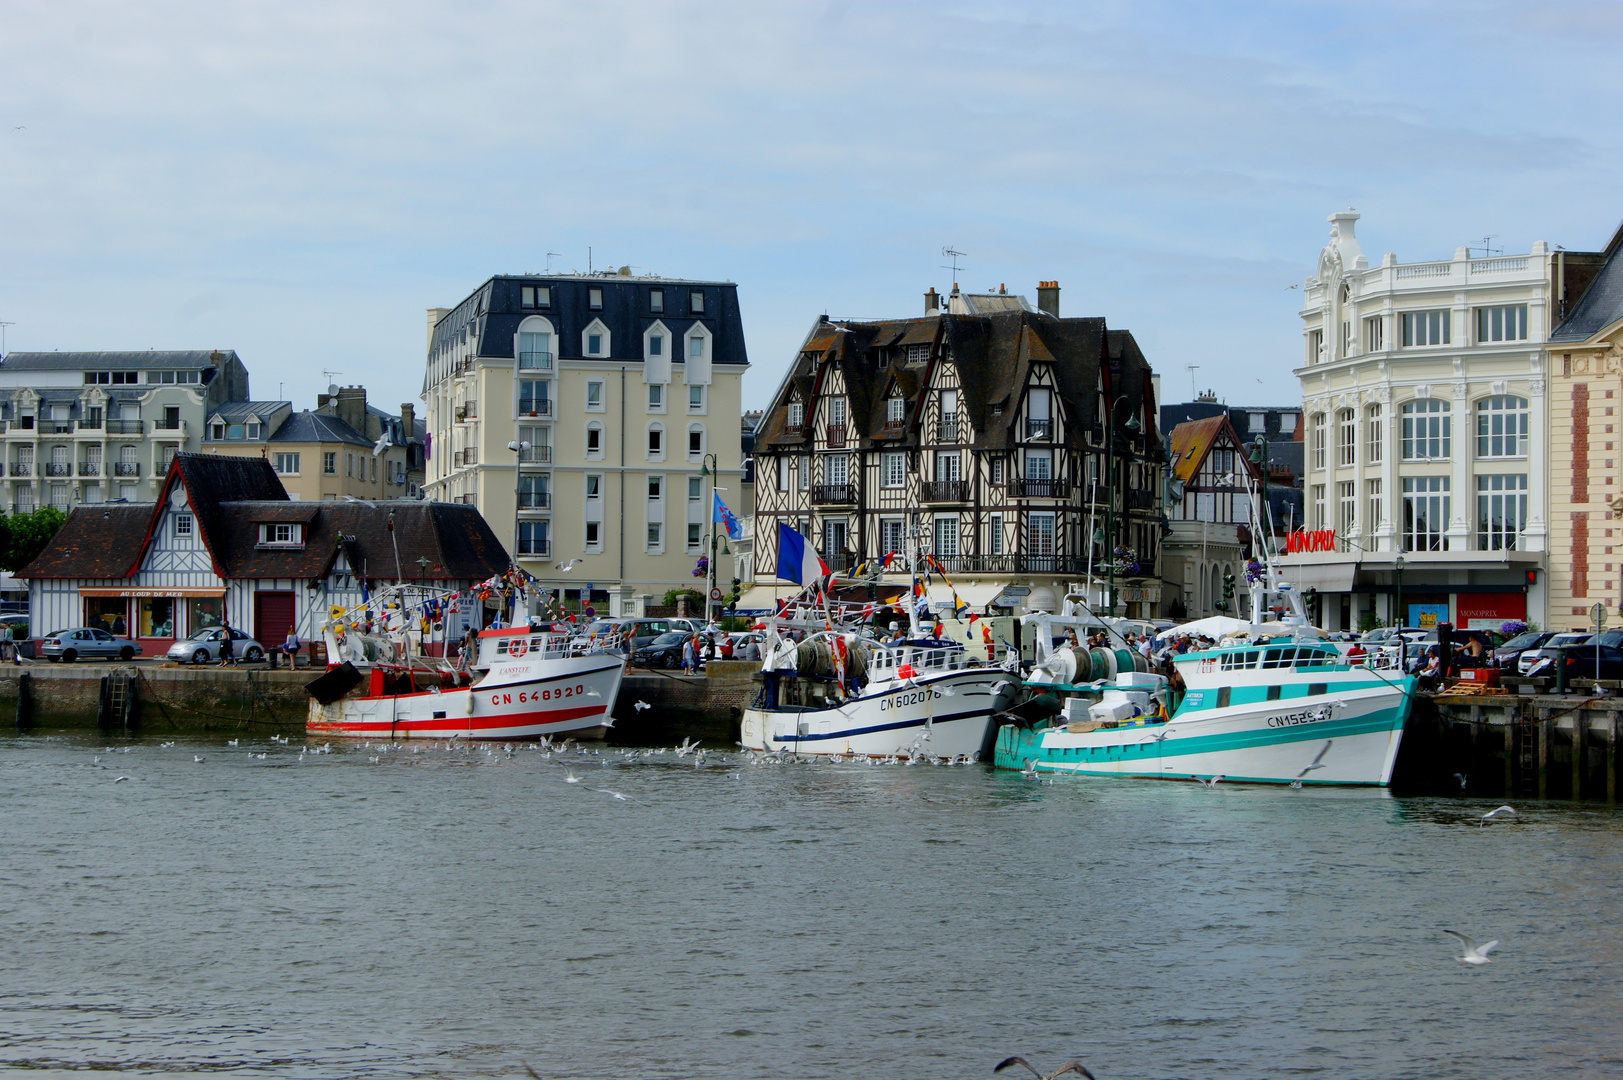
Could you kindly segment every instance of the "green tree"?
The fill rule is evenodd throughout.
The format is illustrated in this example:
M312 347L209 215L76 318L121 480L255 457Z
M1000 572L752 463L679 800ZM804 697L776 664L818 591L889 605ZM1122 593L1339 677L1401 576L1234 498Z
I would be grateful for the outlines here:
M55 507L44 506L29 514L16 514L6 519L0 519L0 525L4 525L4 533L0 535L0 550L5 557L0 567L8 572L15 573L33 561L61 528L67 517Z

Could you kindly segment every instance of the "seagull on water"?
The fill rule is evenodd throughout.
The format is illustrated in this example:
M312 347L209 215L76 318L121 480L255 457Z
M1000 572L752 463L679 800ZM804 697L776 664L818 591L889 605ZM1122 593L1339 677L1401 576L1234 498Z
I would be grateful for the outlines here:
M1208 780L1198 777L1194 778L1205 787L1214 788L1225 778L1225 774L1218 774L1213 776Z
M240 741L236 739L231 739L233 740L228 740L227 745L230 747L237 747Z
M566 770L566 775L565 782L571 784L579 783L581 778L577 777L571 770Z
M622 793L608 789L592 789L598 792L608 794L618 801L637 801Z
M114 780L114 784L130 779L128 776L121 776Z
M999 1063L993 1070L999 1072L1008 1067L1017 1064L1025 1067L1040 1080L1053 1080L1069 1072L1074 1072L1091 1080L1095 1080L1093 1074L1083 1066L1074 1061L1069 1062L1053 1072L1045 1074L1040 1072L1022 1057L1012 1056Z
M205 760L202 756L194 755L194 763L201 763Z
M1311 764L1306 767L1298 775L1296 779L1299 781L1310 772L1325 767L1321 762L1333 743L1333 740L1327 740Z
M1500 944L1497 940L1488 942L1479 947L1471 937L1452 930L1445 930L1441 931L1460 940L1463 946L1464 954L1458 959L1461 963L1472 966L1482 966L1492 962L1487 954L1494 950Z
M1497 815L1503 813L1507 813L1513 816L1517 814L1513 807L1507 805L1503 805L1481 816L1481 821L1486 822L1492 819Z

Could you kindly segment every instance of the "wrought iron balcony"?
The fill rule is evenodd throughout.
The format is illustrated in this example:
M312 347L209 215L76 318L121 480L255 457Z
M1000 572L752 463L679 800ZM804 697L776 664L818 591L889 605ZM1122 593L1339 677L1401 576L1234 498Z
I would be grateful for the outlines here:
M74 429L73 422L65 420L49 420L41 422L40 427L41 432L47 434L70 434Z
M836 426L830 425L826 431L826 445L831 448L845 448L847 441L847 428L843 425Z
M84 461L79 463L78 468L79 476L92 477L101 475L101 462Z
M180 432L185 431L185 421L178 417L172 418L167 417L153 421L153 432L163 431Z
M526 546L522 546L518 552L520 556L525 557L546 558L550 557L550 542L538 543L532 541Z
M28 477L34 475L33 464L31 461L15 461L10 463L9 470L10 475L14 477Z
M553 401L549 398L530 398L520 397L518 410L520 417L549 417L553 415Z
M78 428L82 431L101 431L103 428L103 420L99 417L94 418L78 420Z
M144 434L144 422L139 419L107 419L106 424L106 431L110 434Z
M1158 500L1155 492L1148 490L1130 489L1127 493L1127 505L1129 509L1149 510L1158 509Z
M552 370L552 354L548 351L520 351L519 356L519 364L520 370Z
M546 491L533 492L526 492L520 491L518 497L518 505L520 509L538 510L543 509L549 509L551 505L550 492Z
M1049 478L1039 479L1017 477L1010 480L1009 491L1012 498L1028 498L1065 499L1069 497L1069 481Z
M120 477L140 477L140 465L136 462L129 462L121 461L114 464L114 475Z
M67 462L53 462L44 463L44 475L51 477L64 477L73 475L73 468L71 463Z
M1046 419L1028 418L1026 422L1026 439L1031 440L1049 440L1052 436L1052 420Z
M927 502L940 502L963 503L969 500L969 483L961 480L950 480L946 481L926 481L923 485L923 500Z
M476 448L468 448L454 452L453 459L455 466L469 466L476 465L478 461L478 452Z
M478 418L477 401L469 400L457 406L455 410L455 420L460 423Z
M1080 576L1086 574L1086 560L1079 556L1012 553L999 555L936 555L935 559L948 574L992 573L1003 574L1063 574Z
M467 505L476 505L478 497L477 491L459 495L454 497L453 501L460 504Z
M937 426L937 443L959 443L960 429L959 421L956 414L950 414L942 417Z
M542 445L540 446L533 446L526 450L520 450L518 454L519 461L525 464L550 464L552 460L552 449L550 445Z
M828 504L854 504L856 500L856 486L849 484L822 484L811 486L812 502Z

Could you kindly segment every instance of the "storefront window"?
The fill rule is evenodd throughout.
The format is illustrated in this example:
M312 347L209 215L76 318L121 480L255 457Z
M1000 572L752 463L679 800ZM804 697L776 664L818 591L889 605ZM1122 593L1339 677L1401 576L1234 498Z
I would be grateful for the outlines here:
M174 638L174 599L165 597L160 598L145 598L139 601L139 617L138 622L139 636L146 638Z
M223 598L194 598L190 600L187 634L195 633L199 630L217 626L222 624Z
M85 617L85 626L98 627L111 633L122 635L127 632L127 615L129 601L123 597L89 597L84 599Z

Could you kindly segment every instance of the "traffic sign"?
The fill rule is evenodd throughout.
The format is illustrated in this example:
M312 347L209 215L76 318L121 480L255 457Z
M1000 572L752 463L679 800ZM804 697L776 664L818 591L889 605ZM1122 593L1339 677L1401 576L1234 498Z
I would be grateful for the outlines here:
M713 601L720 602L723 598L723 591L718 587L710 589L710 599Z
M1590 609L1590 614L1596 633L1603 632L1606 626L1608 613L1605 603L1596 602Z
M1002 591L1004 595L1011 596L1028 596L1031 592L1031 588L1027 586L1010 585L1006 585Z

